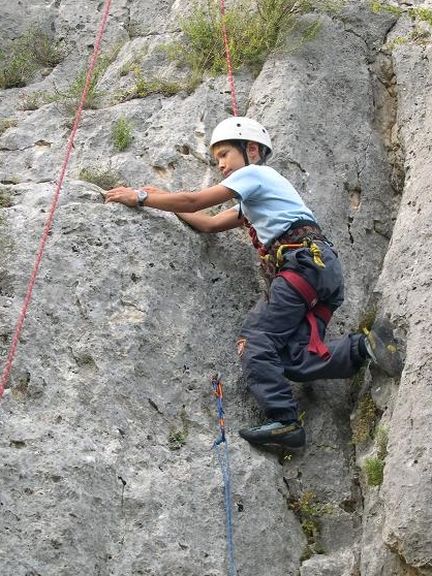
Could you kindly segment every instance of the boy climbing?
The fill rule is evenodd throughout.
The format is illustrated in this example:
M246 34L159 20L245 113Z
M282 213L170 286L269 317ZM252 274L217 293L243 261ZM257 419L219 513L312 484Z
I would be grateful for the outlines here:
M388 321L377 321L367 335L355 333L324 343L326 328L332 314L343 302L343 276L337 254L332 244L323 234L314 215L288 180L265 163L272 151L271 140L265 128L254 120L244 117L231 117L222 122L214 129L209 148L224 178L220 184L195 192L169 193L152 186L146 186L139 190L123 187L107 191L105 202L120 202L131 207L146 206L176 213L184 221L200 232L219 232L246 225L261 258L262 268L268 282L268 291L247 315L238 340L238 350L247 384L268 420L260 425L240 430L240 436L252 443L267 446L301 447L305 442L305 431L298 419L298 408L288 379L298 382L332 378L348 378L354 375L367 360L371 360L389 376L398 376L403 366L394 340L392 328ZM232 199L238 200L238 204L213 216L203 210Z

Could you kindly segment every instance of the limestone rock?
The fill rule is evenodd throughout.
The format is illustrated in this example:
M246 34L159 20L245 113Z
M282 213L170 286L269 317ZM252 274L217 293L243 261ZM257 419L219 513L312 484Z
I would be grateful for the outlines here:
M120 95L133 86L132 64L148 77L181 82L185 76L167 58L160 46L179 36L178 18L194 8L186 2L114 1L101 52L111 59L97 86L101 96L96 108L84 112L8 386L0 405L1 439L0 506L0 572L2 576L140 576L220 576L227 573L223 483L212 443L218 434L216 409L209 379L222 371L232 474L234 535L238 575L396 576L432 573L430 407L430 205L429 199L430 99L430 44L410 41L390 52L385 41L412 30L413 21L386 13L372 14L366 1L349 3L339 15L321 16L320 34L294 51L279 50L268 58L257 78L244 69L235 76L240 110L261 120L273 135L275 151L271 164L293 182L337 247L347 276L346 302L331 324L332 336L356 328L364 311L376 305L397 324L397 336L406 342L406 365L400 383L368 371L363 382L316 382L294 386L304 414L308 443L303 454L285 460L257 451L237 437L237 428L261 417L245 389L234 347L242 319L262 289L253 252L244 231L200 236L171 214L103 203L102 188L83 179L92 169L135 187L149 182L169 190L198 189L218 180L207 150L211 129L231 111L227 78L207 78L192 92L124 99ZM62 0L26 0L15 4L1 1L2 42L16 38L34 21L70 47L63 63L25 87L0 92L0 118L15 118L0 138L0 359L6 358L61 167L71 125L71 115L62 102L49 102L35 110L23 109L23 100L36 92L64 93L84 67L93 43L103 3ZM359 391L370 392L389 437L382 486L370 487L360 467L366 456L378 452L372 429L364 445L353 447L349 419ZM121 116L129 120L133 137L130 147L120 153L113 144L112 128ZM315 503L310 511L300 507L306 493Z

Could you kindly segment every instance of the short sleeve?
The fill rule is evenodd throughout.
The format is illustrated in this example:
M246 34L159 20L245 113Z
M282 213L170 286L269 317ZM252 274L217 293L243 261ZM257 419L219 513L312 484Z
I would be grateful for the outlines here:
M233 191L235 196L242 201L250 200L254 195L258 193L261 187L258 175L254 165L250 165L239 169L234 172L221 182L222 185Z

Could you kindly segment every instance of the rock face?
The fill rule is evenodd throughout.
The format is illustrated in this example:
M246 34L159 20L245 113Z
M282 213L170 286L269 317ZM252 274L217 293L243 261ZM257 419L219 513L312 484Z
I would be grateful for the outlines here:
M169 190L196 189L218 180L206 150L212 129L231 109L226 78L207 78L190 94L156 95L120 101L114 97L132 86L134 65L147 77L176 81L183 77L159 47L178 36L178 18L186 13L180 2L114 1L103 46L111 62L98 82L101 98L97 108L85 111L8 386L0 405L1 436L0 501L0 575L5 576L140 576L219 576L227 572L222 478L212 444L218 434L217 415L209 378L216 372L223 373L232 476L234 537L238 575L389 576L432 575L431 508L431 361L429 349L431 206L428 195L431 136L430 67L431 46L423 41L395 42L392 53L384 44L412 32L413 20L387 13L371 14L367 2L353 2L334 17L322 16L319 36L295 51L280 51L269 57L256 79L243 70L236 78L240 111L263 122L272 134L275 150L271 164L293 182L338 248L347 277L346 302L331 324L332 334L356 329L364 311L375 307L395 322L400 340L406 340L406 365L400 383L368 370L354 382L317 382L296 386L296 393L304 411L308 442L304 454L283 461L253 449L235 435L240 426L261 418L245 389L233 347L242 319L261 291L254 253L243 231L199 236L171 214L104 203L100 188L83 180L83 170L100 170L133 187L149 182ZM50 72L38 74L30 85L0 92L0 118L11 124L0 136L0 353L6 358L64 155L71 119L58 101L25 111L22 104L41 92L66 92L94 41L102 5L69 0L8 2L1 0L2 42L18 37L32 21L67 42L67 57ZM133 127L133 142L124 152L114 149L111 128L123 116ZM385 463L383 483L373 487L364 470L367 457ZM365 397L373 401L373 417L362 437L360 433Z

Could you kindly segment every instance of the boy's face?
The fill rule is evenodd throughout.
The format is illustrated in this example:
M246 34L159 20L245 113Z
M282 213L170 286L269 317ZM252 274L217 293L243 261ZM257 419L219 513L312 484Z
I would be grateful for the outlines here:
M234 171L245 166L245 161L242 152L237 148L229 143L222 142L214 145L213 150L213 156L224 178L228 177Z

